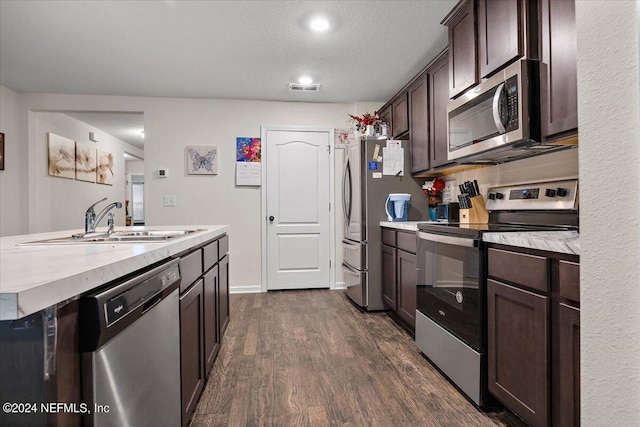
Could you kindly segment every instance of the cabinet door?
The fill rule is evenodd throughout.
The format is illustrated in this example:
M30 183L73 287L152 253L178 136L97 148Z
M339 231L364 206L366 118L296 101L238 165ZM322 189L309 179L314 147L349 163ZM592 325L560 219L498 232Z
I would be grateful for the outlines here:
M182 425L186 426L195 408L204 385L205 371L203 360L204 349L203 320L203 280L201 278L185 293L180 298L180 329L181 373L182 419Z
M416 270L417 262L417 255L399 250L397 252L397 273L398 295L398 315L413 329L415 329L416 300L417 298L416 290L417 282L417 274Z
M477 62L476 29L475 14L474 15L475 1L470 0L461 5L457 12L453 14L449 20L444 23L448 26L449 40L449 61L450 83L449 97L453 98L462 93L467 89L478 83Z
M548 393L549 385L548 355L549 351L548 324L549 298L523 290L489 279L487 288L488 292L488 379L489 391L511 410L522 418L530 426L544 426L548 425L549 405Z
M449 100L449 85L448 52L444 52L430 67L427 72L429 76L430 100L429 110L430 116L430 151L431 167L434 168L451 163L448 159L447 110L447 104Z
M540 78L541 94L541 115L542 137L547 140L560 139L577 134L578 119L577 112L577 72L576 43L575 0L540 0L541 44Z
M408 90L409 102L409 126L411 149L411 172L414 173L428 170L430 165L429 160L429 127L428 104L428 81L426 72L419 76L417 80L412 83Z
M397 299L396 266L396 257L397 249L393 247L385 245L382 245L382 299L387 306L394 311L397 311Z
M218 293L218 266L217 264L204 275L204 294L203 298L204 310L204 357L206 369L206 375L210 371L219 349L219 339L218 335L219 331L218 318L218 305L216 302L216 296Z
M580 310L565 304L561 303L559 309L559 345L560 399L559 418L560 422L559 426L576 426L580 424Z
M219 289L218 293L219 323L220 326L219 337L220 344L229 322L230 316L229 293L229 255L226 255L219 263Z
M392 112L391 104L378 112L382 122L386 123L388 126L387 132L388 136L392 136L393 134Z
M395 138L405 133L409 130L408 109L407 93L404 92L393 100L392 105L393 135Z
M480 74L483 79L513 60L523 55L523 27L521 17L521 0L502 0L498 1L488 0L478 0L478 43Z

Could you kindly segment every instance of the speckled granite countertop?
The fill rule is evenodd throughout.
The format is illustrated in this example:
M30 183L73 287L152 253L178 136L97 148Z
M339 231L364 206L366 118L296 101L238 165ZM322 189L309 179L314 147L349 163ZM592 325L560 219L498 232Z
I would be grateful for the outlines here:
M400 230L413 231L417 231L417 225L421 223L436 223L436 221L411 221L401 222L381 221L380 224L381 227L391 228Z
M574 230L566 231L547 231L525 232L491 232L483 233L483 241L490 243L495 243L518 247L535 249L553 252L575 255L580 255L579 232Z

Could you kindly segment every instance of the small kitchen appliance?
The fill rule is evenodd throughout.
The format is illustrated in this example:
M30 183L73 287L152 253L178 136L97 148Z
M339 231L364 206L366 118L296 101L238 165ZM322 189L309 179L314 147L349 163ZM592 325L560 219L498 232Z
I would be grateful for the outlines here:
M411 195L406 193L391 193L387 198L385 202L385 210L389 221L398 222L406 222L408 219L409 202L411 198Z
M452 202L450 203L439 203L436 208L437 213L436 220L439 222L459 222L459 215L460 207L459 203Z
M425 356L436 366L471 400L480 407L492 406L488 390L487 345L487 275L487 249L482 237L487 233L501 232L564 231L577 228L578 222L577 198L578 180L563 180L550 182L494 187L488 190L486 207L489 211L489 219L479 223L418 223L417 276L417 304L415 334L415 342ZM484 203L483 195L472 192L471 204L477 199L482 198Z

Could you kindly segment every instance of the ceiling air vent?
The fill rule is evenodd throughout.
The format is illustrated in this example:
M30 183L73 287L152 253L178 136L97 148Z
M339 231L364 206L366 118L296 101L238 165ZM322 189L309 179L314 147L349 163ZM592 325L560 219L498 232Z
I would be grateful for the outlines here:
M305 84L293 83L289 83L289 90L292 91L313 92L315 92L319 90L319 84Z

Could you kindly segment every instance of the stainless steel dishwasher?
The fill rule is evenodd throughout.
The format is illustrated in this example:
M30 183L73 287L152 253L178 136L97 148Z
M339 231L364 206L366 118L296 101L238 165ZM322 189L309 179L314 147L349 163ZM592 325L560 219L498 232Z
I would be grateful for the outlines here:
M83 390L82 394L90 412L84 416L83 425L98 426L181 426L180 373L179 305L178 289L180 280L178 260L173 260L115 283L103 291L83 298L80 303Z

